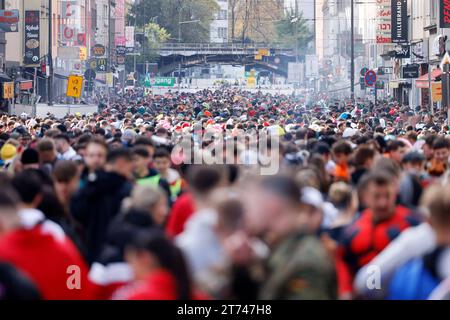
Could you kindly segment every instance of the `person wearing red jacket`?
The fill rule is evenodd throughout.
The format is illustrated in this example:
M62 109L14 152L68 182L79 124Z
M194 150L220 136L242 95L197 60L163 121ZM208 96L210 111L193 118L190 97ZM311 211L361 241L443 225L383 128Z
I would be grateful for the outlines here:
M133 270L135 278L135 282L125 287L119 289L113 296L113 300L182 300L201 299L206 297L198 293L194 292L185 261L180 250L166 237L162 231L154 230L152 231L143 231L137 234L132 243L126 251L126 260L131 266Z
M183 232L185 224L194 213L195 211L195 203L194 198L191 192L185 192L178 197L173 206L170 214L165 228L168 235L173 238Z
M47 220L42 212L36 209L41 197L39 179L30 171L26 171L17 175L12 182L14 188L20 196L21 201L14 190L9 191L16 203L9 203L7 210L0 209L0 261L8 263L22 271L37 287L43 299L50 300L74 300L91 298L92 286L87 277L88 268L80 253L72 242L65 234L62 228L54 222ZM2 193L6 192L4 187Z
M390 174L386 172L377 170L369 173L363 177L361 182L367 186L367 198L366 200L368 207L355 222L345 229L338 250L337 255L336 266L338 278L339 294L340 298L351 298L353 291L353 278L358 270L369 263L374 258L408 227L419 225L422 220L407 208L396 204L397 190L397 184L394 177Z

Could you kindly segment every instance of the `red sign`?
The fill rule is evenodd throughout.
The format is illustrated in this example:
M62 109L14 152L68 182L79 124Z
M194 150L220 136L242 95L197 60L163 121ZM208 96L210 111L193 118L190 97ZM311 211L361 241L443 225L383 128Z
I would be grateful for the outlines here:
M86 33L78 33L77 36L77 42L78 46L86 46Z
M29 80L31 81L24 81L20 82L19 88L21 89L19 90L31 90L33 87L33 81Z
M367 86L371 87L375 85L377 80L377 76L375 72L376 71L370 70L365 74L365 78L364 78L366 86Z

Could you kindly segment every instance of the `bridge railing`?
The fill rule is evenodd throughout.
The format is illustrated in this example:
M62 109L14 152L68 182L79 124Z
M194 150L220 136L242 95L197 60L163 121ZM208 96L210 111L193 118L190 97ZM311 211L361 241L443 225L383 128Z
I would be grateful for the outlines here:
M213 51L217 50L228 51L256 51L264 48L271 49L279 51L284 51L291 52L294 50L291 48L287 48L277 44L270 45L259 43L241 44L243 43L163 43L159 46L159 50L170 51Z

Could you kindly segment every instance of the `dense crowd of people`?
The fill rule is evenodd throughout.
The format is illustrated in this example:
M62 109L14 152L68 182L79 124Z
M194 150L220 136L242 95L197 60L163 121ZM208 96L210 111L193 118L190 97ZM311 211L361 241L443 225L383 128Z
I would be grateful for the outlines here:
M304 97L246 92L238 89L200 90L195 93L171 92L164 94L128 94L102 100L97 113L69 115L60 120L49 114L46 118L4 115L0 117L0 299L102 299L127 300L177 299L450 299L450 192L449 171L450 142L445 112L431 116L426 109L402 106L394 102L343 101L327 98L312 100ZM268 174L263 169L268 163L277 170Z

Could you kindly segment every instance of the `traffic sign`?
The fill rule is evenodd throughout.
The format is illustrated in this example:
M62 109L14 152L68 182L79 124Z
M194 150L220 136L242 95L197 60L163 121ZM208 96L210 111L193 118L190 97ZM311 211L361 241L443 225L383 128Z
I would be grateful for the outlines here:
M3 84L3 98L6 99L10 99L14 98L14 82L6 82L4 83Z
M89 81L94 80L96 77L96 73L94 69L87 69L84 74L85 79Z
M68 83L67 87L66 96L70 97L79 98L81 97L83 81L83 77L82 76L74 75L70 75L68 79Z
M375 85L377 80L377 76L375 72L376 71L370 70L368 71L367 71L364 78L366 86L367 86L371 87Z
M366 67L365 67L361 69L360 74L363 78L365 75L365 74L370 70Z

